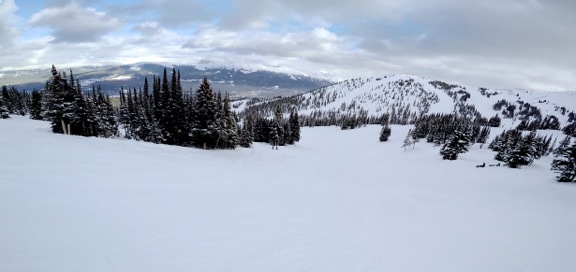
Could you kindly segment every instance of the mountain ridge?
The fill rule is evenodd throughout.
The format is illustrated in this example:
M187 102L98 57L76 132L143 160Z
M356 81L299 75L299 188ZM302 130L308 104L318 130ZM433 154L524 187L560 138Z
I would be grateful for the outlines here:
M548 116L555 116L563 126L574 121L576 108L576 92L546 92L530 90L512 89L492 89L481 87L474 87L452 84L410 75L386 75L388 76L357 78L343 81L308 92L289 97L272 99L264 99L260 101L241 101L234 104L238 111L247 114L252 111L259 111L271 116L274 107L279 104L283 105L285 111L298 111L299 115L326 118L342 116L363 115L376 118L387 112L403 112L407 110L409 117L406 124L424 114L441 113L457 113L471 117L488 118L498 115L504 119L509 126L516 125L523 120L527 122L536 119L542 120Z
M144 77L161 76L164 68L175 68L180 71L184 90L195 90L204 76L208 77L213 83L215 89L223 92L227 92L236 97L269 97L299 93L324 86L332 83L331 81L302 74L276 72L272 71L233 67L214 66L178 65L167 65L151 63L138 63L136 64L100 66L86 66L78 67L71 69L75 76L85 88L95 85L101 85L103 93L116 94L122 88L138 88L143 85ZM21 89L29 90L36 89L43 89L45 83L50 76L50 68L5 71L0 73L0 85L11 85ZM70 69L59 69L63 71L70 71Z

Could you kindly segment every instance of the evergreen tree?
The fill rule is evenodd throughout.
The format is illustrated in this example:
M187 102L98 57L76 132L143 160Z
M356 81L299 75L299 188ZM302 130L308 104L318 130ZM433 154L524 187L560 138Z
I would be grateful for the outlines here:
M5 119L10 118L8 109L6 108L4 100L3 95L0 95L0 117L1 119Z
M67 98L69 86L65 78L62 74L57 71L53 64L51 72L52 76L46 85L47 100L46 105L46 117L51 123L52 131L55 133L64 133L66 128L66 121L64 118L64 113L65 103L69 103Z
M534 131L527 136L522 138L519 143L512 147L512 150L506 159L507 165L511 168L518 168L521 166L529 165L533 162L535 157L537 153L536 144L537 144L535 139L536 135Z
M383 126L381 130L379 139L381 143L382 142L387 141L391 134L391 128L387 125L385 126Z
M118 135L118 128L116 114L109 96L105 96L99 91L101 87L98 87L97 100L96 104L97 110L99 116L98 120L99 124L98 126L100 130L99 132L99 136L108 138Z
M565 126L562 130L564 133L565 134L574 137L576 137L576 121L573 121L573 122Z
M277 149L279 145L284 145L283 138L284 140L284 138L283 115L280 106L277 106L275 110L275 114L273 126L271 130L270 138L271 142L270 140L271 145Z
M570 144L571 140L571 138L570 136L566 136L560 141L558 146L554 151L553 153L555 157L559 156L559 155L563 154Z
M36 90L35 89L32 93L31 97L30 114L30 118L36 120L41 120L43 119L42 112L42 97L43 97L42 93Z
M219 131L219 142L218 147L225 149L234 149L238 145L238 141L237 126L235 118L231 109L229 96L226 95L223 102L222 111L220 120Z
M403 142L402 149L403 147L405 151L407 147L411 145L414 145L412 137L412 130L410 129Z
M218 139L218 121L216 117L218 107L217 106L212 89L206 76L204 78L199 88L196 92L194 103L194 109L193 109L191 126L192 142L195 147L206 148L212 149L216 147L216 143Z
M470 138L470 134L466 132L462 132L457 130L452 135L448 142L441 148L440 153L443 157L444 160L456 160L459 154L467 152L469 147L471 143Z
M501 124L501 120L499 116L497 115L495 115L495 116L489 119L488 124L491 127L499 127Z
M301 131L299 118L298 113L297 111L294 111L290 114L289 121L291 132L291 137L290 141L292 144L299 141L301 137Z
M480 132L476 141L478 143L486 143L490 135L491 129L490 131L490 127L483 127Z
M551 169L555 171L558 175L556 178L558 182L576 182L576 142L570 147L562 150L560 154L558 154L557 158L553 160L551 165Z
M166 144L185 146L189 143L189 138L190 130L186 116L186 108L179 78L175 68L173 69L170 83L166 82L162 84L162 100L163 118L161 118L160 126L162 130ZM167 80L166 68L164 71L164 80Z
M243 125L241 131L240 129L239 141L239 145L246 148L249 148L254 140L254 119L252 115L248 115L243 121Z

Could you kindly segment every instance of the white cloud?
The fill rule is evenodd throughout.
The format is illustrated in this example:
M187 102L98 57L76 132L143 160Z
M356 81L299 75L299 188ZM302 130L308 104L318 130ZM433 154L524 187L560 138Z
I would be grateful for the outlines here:
M14 22L20 19L13 14L18 10L18 8L13 0L0 0L0 39L3 39L3 44L6 42L11 42L13 38L17 35L17 30Z
M28 23L34 27L46 27L52 30L52 35L54 38L54 42L67 42L71 43L78 42L91 42L98 41L104 35L118 28L121 24L119 20L114 18L110 18L104 13L91 8L84 8L75 2L70 2L67 5L47 8L39 12L32 15Z
M65 3L45 9L28 18L29 25L39 29L51 29L51 37L32 38L19 36L21 32L4 17L0 17L0 36L18 42L18 51L0 59L1 67L16 66L61 64L91 65L149 61L178 64L198 64L245 66L252 68L326 76L334 79L395 73L410 74L467 84L489 87L512 87L560 90L576 88L576 55L572 54L576 38L571 27L576 24L576 0L490 0L476 1L442 0L434 1L412 0L335 0L330 2L315 0L215 0L211 1L165 0L141 0L135 3L103 4L96 0L81 1ZM15 9L14 0L3 0L0 13L13 16ZM4 42L0 52L8 50Z

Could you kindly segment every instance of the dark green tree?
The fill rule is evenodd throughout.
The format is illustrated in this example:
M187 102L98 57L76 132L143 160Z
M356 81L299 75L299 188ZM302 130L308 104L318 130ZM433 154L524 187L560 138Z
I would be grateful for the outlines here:
M467 131L460 131L456 130L452 135L446 144L441 148L440 153L443 157L444 160L456 160L458 157L458 155L467 152L471 144L470 135Z
M571 146L563 150L553 161L551 165L551 169L559 175L556 178L558 182L576 182L576 142Z
M206 148L211 149L215 148L218 138L218 126L217 113L218 107L216 104L215 97L207 77L204 78L195 95L194 104L191 121L191 140L193 145L200 148Z
M30 118L36 120L43 120L42 107L42 105L43 93L39 91L35 90L34 90L31 95L30 115Z

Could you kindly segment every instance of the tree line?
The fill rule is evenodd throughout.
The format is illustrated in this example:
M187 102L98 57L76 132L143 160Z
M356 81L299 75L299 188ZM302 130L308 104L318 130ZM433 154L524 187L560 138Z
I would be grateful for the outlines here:
M4 86L0 98L0 118L9 118L9 114L29 114L32 119L49 121L53 132L73 135L103 137L124 137L141 141L172 145L185 146L207 149L234 149L238 146L249 147L255 142L268 142L274 147L294 144L300 140L299 115L292 111L286 119L279 107L274 118L270 119L254 114L245 116L241 120L231 108L231 100L228 94L213 91L207 77L203 79L198 89L194 92L183 93L180 77L180 72L173 68L171 73L165 68L162 76L153 76L149 85L148 78L144 78L144 86L138 89L127 90L122 88L119 93L119 103L113 103L110 97L101 93L99 87L93 86L91 92L84 92L78 79L74 77L71 70L68 76L52 66L51 75L43 91L35 91L30 94Z

